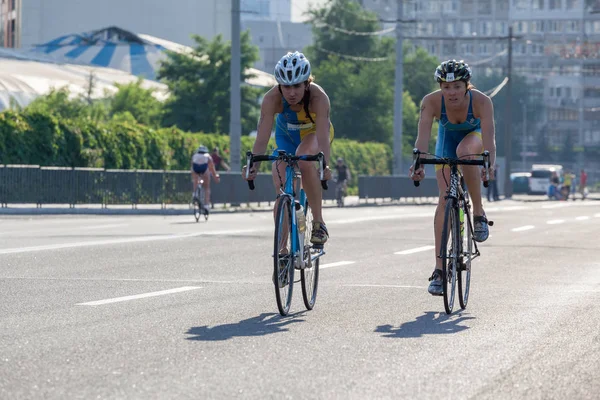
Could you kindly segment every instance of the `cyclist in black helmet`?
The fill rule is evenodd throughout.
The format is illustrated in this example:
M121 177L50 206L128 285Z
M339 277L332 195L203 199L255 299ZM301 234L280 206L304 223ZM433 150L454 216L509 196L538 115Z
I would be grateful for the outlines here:
M480 154L485 150L490 151L490 164L494 167L496 160L496 152L493 104L491 98L479 91L470 83L472 72L470 67L464 61L448 60L438 66L434 74L435 78L440 85L440 89L425 96L421 103L418 133L415 147L424 153L428 150L433 120L437 119L439 123L438 135L435 154L442 157L458 158L473 154ZM446 192L449 180L449 169L436 164L436 175L439 191L439 199L434 221L436 266L430 280L429 292L434 295L442 295L442 260L438 257L442 234ZM463 173L473 205L474 225L473 239L479 242L485 241L489 237L488 222L482 206L481 181L486 174L476 166L462 166ZM412 172L412 166L410 172L413 180L419 181L424 178L424 168ZM490 167L490 179L494 179L494 168Z

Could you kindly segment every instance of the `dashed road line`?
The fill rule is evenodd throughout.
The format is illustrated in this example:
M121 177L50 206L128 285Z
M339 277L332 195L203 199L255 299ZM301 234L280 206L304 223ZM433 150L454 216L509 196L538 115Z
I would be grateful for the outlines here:
M165 290L161 291L144 293L136 295L127 296L108 299L101 300L82 303L78 303L77 305L95 306L109 304L126 301L135 300L145 298L177 293L194 290L200 289L202 287L192 286L183 287Z
M356 262L354 261L339 261L341 262L337 262L325 264L319 266L319 269L327 268L331 268L341 266L354 264Z
M436 248L432 245L426 245L428 246L424 246L416 248L400 251L394 253L394 254L401 255L405 255L412 254L429 250Z
M514 232L518 232L530 230L535 228L535 226L531 225L526 225L524 226L523 226L511 229Z

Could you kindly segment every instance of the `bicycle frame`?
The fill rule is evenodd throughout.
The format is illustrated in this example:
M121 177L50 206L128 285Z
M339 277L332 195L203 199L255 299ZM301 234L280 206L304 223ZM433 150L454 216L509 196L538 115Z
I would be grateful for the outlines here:
M327 190L327 184L323 177L323 171L325 167L324 155L321 153L312 156L308 155L302 156L298 156L290 155L282 151L278 151L278 156L253 155L250 151L246 154L247 160L247 168L246 173L248 174L253 162L258 161L281 161L286 162L286 175L284 187L280 189L280 193L277 198L288 197L293 210L291 220L291 254L298 259L298 264L301 268L305 268L304 255L304 236L299 234L297 217L295 210L296 193L294 185L296 174L296 168L298 161L319 161L320 168L319 168L322 187ZM299 195L299 201L306 213L306 194L300 186ZM247 181L250 189L254 190L254 181ZM325 253L321 250L319 254L314 255L311 259L317 258Z

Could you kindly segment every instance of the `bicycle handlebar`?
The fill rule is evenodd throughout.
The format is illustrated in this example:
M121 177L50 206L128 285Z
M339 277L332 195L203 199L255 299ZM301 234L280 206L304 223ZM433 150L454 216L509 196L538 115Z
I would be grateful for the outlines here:
M484 167L485 173L483 184L486 189L489 185L489 179L490 155L488 150L478 155L484 158L480 160L465 160L449 158L441 158L421 159L422 152L415 148L413 150L413 175L419 169L421 165L475 165ZM413 181L416 188L420 185L420 181Z
M319 176L321 181L321 185L324 190L328 189L327 181L323 179L324 177L324 169L326 168L326 164L323 151L313 155L303 155L299 156L288 154L283 151L279 151L277 156L269 155L254 155L249 150L246 154L246 178L249 177L250 170L254 163L254 162L269 161L275 161L280 160L289 163L296 161L319 161ZM248 180L248 185L250 190L255 190L254 180Z

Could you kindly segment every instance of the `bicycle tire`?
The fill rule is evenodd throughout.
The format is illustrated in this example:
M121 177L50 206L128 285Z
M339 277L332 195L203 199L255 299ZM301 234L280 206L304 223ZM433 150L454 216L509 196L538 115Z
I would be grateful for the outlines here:
M289 313L292 299L294 278L294 256L291 251L292 229L291 220L292 222L292 206L290 198L287 195L279 199L277 207L274 240L274 251L273 255L274 263L273 281L275 290L277 304L280 315L285 316ZM288 236L286 242L286 249L282 249L282 234L285 232ZM280 271L280 264L285 266ZM282 252L287 250L287 255Z
M193 201L193 214L196 220L196 222L199 222L200 217L201 213L201 209L202 205L200 204L199 200L195 199Z
M457 273L458 243L460 231L458 208L456 208L454 199L448 199L446 205L444 222L442 234L441 248L442 256L442 269L443 291L444 306L447 314L451 314L454 306L456 283Z
M312 223L313 218L308 202L305 202L304 209L306 221L306 229L304 233L305 237L304 242L304 248L303 255L306 267L301 270L301 282L303 298L305 306L308 310L313 310L316 301L319 275L319 257L313 262L310 261L312 256L311 252L312 246L310 242Z
M462 205L464 214L464 232L462 236L461 257L461 261L459 265L458 276L459 302L461 309L465 309L468 302L470 290L471 266L473 255L473 225L472 216L468 204L468 198L465 194L465 200Z

